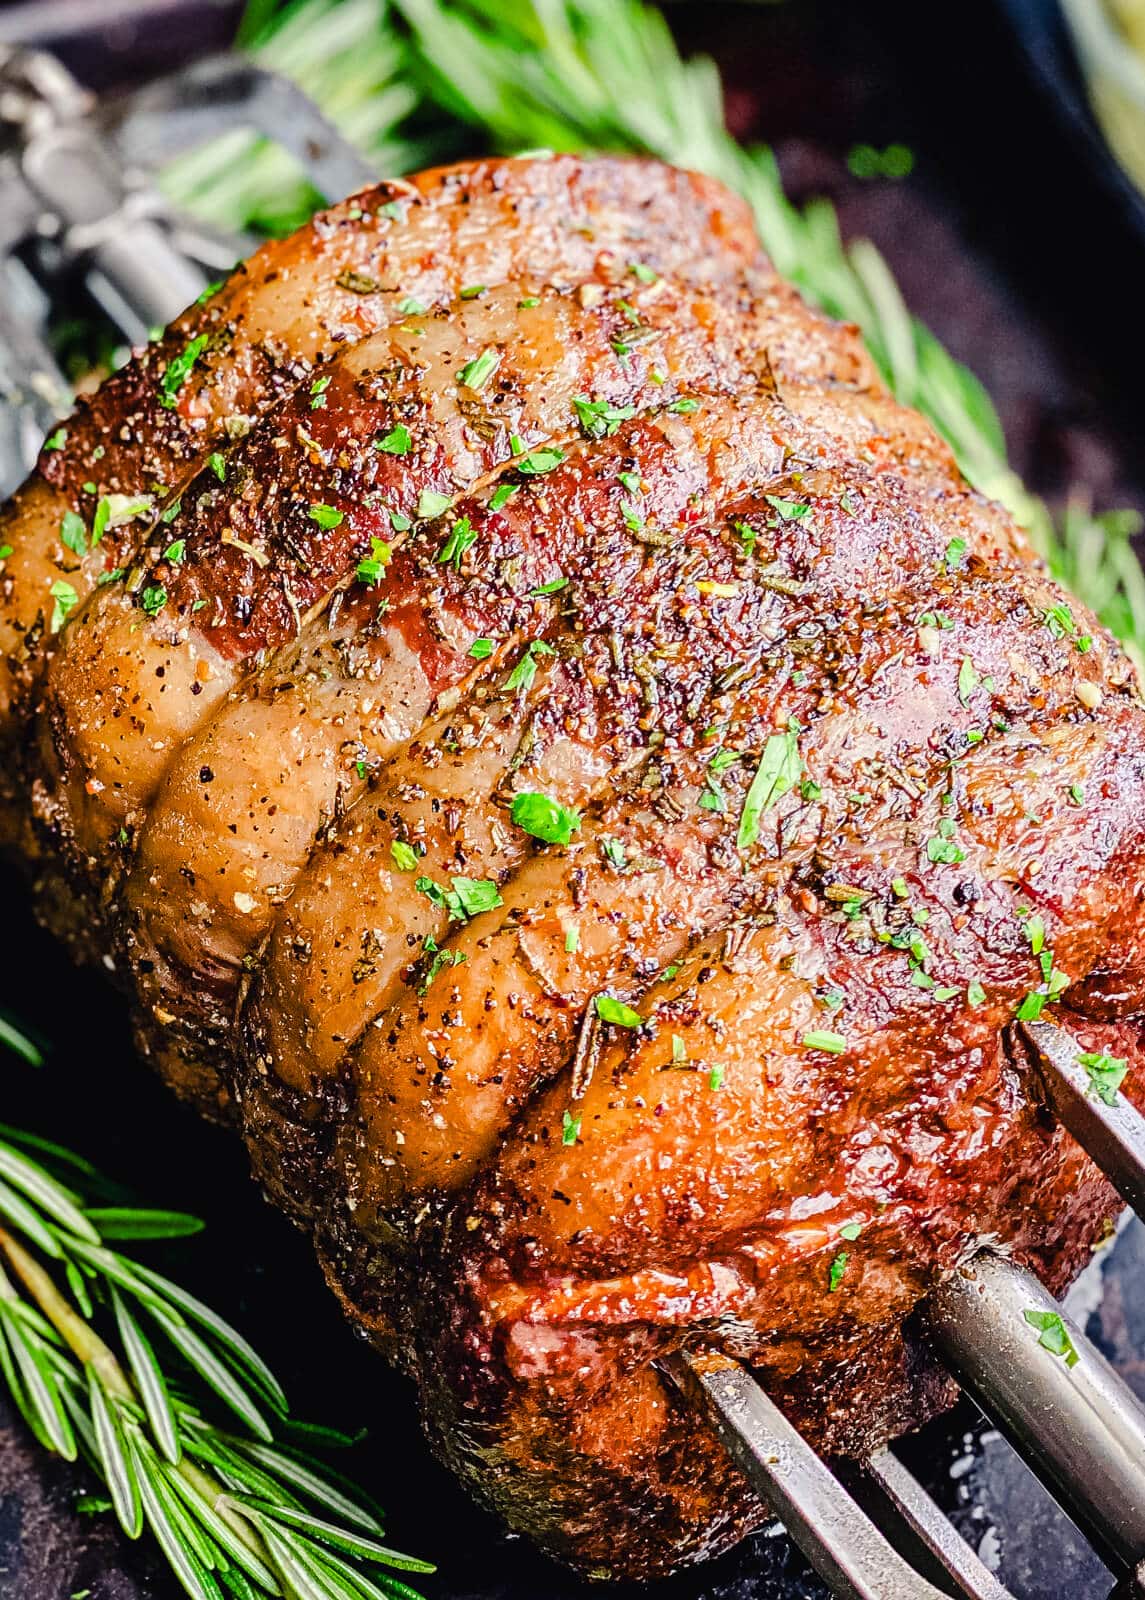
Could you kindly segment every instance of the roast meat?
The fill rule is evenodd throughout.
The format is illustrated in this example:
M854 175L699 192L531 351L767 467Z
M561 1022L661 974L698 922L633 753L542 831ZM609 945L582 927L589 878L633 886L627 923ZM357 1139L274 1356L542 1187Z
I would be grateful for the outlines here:
M42 913L84 958L104 961L131 995L141 1044L179 1093L241 1129L261 1183L308 1230L349 1316L419 1384L429 1437L483 1500L565 1559L597 1575L652 1576L721 1549L768 1515L660 1374L656 1359L685 1343L745 1360L819 1448L853 1454L919 1423L951 1398L913 1317L931 1286L986 1240L1011 1251L1060 1291L1117 1213L1112 1190L1045 1112L1009 1026L1019 1010L1060 1016L1089 1050L1129 1059L1131 1096L1141 1049L1145 729L1131 665L1105 630L1052 581L1007 513L969 488L931 426L892 400L852 330L809 310L763 258L744 205L715 183L650 162L560 157L472 163L376 186L261 251L105 384L51 439L0 528L0 720L5 840L30 864Z

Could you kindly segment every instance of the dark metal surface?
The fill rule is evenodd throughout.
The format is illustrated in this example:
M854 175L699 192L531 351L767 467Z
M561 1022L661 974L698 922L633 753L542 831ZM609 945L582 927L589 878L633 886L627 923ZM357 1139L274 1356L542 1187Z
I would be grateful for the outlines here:
M1091 484L1100 505L1145 504L1145 421L1138 398L1145 336L1139 301L1143 258L1133 226L1109 189L1094 187L1091 159L1048 111L1009 29L989 0L919 6L916 0L790 0L783 7L698 4L672 15L687 41L715 50L725 68L737 131L777 141L792 191L833 195L848 234L868 233L888 255L910 302L986 381L1001 405L1017 468L1051 495L1080 480ZM20 886L0 881L0 993L57 1046L40 1074L6 1060L4 1119L52 1132L132 1181L146 1200L200 1211L210 1231L156 1257L241 1322L276 1364L301 1415L371 1430L350 1467L388 1506L392 1541L439 1560L442 1573L422 1586L434 1600L585 1600L592 1592L488 1520L427 1457L408 1390L349 1335L301 1238L257 1199L235 1145L179 1110L133 1059L121 1004L95 974L76 976L49 940L33 930ZM1028 1600L1105 1600L1111 1578L1011 1450L967 1407L905 1444L908 1463L1012 1591ZM76 1516L73 1499L87 1486L73 1471L44 1461L12 1424L0 1425L0 1595L5 1600L62 1600L88 1589L90 1600L175 1600L177 1589L143 1546L126 1546L99 1517ZM89 42L73 45L69 64L112 82L131 59L174 67L188 51L218 47L220 10L209 3L163 4L164 27L139 27L104 0L0 8L0 39L8 16L34 41L36 12L50 16L58 40L64 12L86 18ZM657 1587L608 1591L619 1600L818 1600L824 1590L786 1538L762 1535L720 1561ZM1073 1311L1139 1394L1145 1394L1145 1229L1124 1232ZM916 150L917 170L907 183L859 182L848 175L844 156L853 142L894 140ZM102 39L103 20L114 11L116 44Z

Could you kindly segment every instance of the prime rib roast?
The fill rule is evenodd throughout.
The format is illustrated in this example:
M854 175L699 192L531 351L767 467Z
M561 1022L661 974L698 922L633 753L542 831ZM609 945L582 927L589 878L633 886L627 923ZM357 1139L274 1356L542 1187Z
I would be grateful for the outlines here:
M921 1422L953 1398L915 1316L930 1288L985 1241L1014 1254L1059 1292L1112 1224L1114 1192L1046 1112L1010 1023L1047 1007L1091 1050L1128 1058L1135 1097L1145 985L1145 725L1131 665L1107 632L1053 582L1008 514L967 485L932 426L892 400L856 334L809 309L763 257L745 205L716 183L650 161L561 157L481 161L377 185L257 253L112 377L51 438L0 527L4 839L29 866L41 914L82 958L104 963L132 997L140 1046L180 1095L242 1130L259 1182L308 1231L347 1314L416 1381L431 1442L484 1502L564 1559L597 1576L654 1576L722 1549L768 1516L656 1365L682 1343L744 1360L818 1448L858 1454Z

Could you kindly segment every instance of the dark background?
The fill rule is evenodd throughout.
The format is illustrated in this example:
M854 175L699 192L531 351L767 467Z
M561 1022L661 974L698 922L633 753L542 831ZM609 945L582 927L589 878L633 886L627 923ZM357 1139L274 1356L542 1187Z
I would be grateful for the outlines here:
M776 144L791 194L832 196L846 234L871 236L888 257L909 303L985 381L1001 408L1016 469L1051 499L1085 485L1098 507L1145 506L1145 415L1141 403L1145 213L1099 162L1050 0L788 0L784 5L676 4L670 14L684 46L708 49L722 63L735 132ZM54 1044L48 1065L37 1073L7 1062L4 1118L73 1144L153 1204L182 1206L208 1218L207 1235L161 1252L162 1264L239 1322L281 1373L299 1415L370 1431L346 1466L388 1506L392 1542L439 1561L441 1573L423 1585L431 1600L577 1600L591 1592L485 1518L426 1456L409 1392L351 1336L323 1287L304 1241L258 1199L236 1145L183 1113L134 1060L121 1004L94 974L76 974L31 922L19 883L0 877L0 999ZM1031 1600L1097 1600L1111 1581L1005 1446L966 1409L907 1444L909 1460L1018 1594ZM91 1600L172 1600L178 1590L144 1544L128 1546L103 1519L74 1514L81 1476L39 1456L0 1405L0 1595L6 1600L62 1600L87 1589ZM162 0L134 11L102 0L0 6L0 41L42 42L60 50L79 77L100 88L173 67L228 40L238 7ZM648 1591L605 1591L675 1600L787 1600L822 1594L784 1538L763 1536L716 1563ZM1105 1296L1089 1327L1145 1394L1145 1231L1133 1225L1105 1265ZM907 181L859 181L848 174L846 154L856 142L909 144L917 162Z

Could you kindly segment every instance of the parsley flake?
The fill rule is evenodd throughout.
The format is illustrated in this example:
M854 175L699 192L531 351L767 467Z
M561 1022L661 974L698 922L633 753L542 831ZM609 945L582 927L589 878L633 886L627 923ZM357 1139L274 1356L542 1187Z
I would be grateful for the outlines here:
M746 795L737 833L737 847L742 851L754 845L759 837L762 816L800 779L802 763L797 746L798 730L790 729L784 733L771 735L766 742L760 763Z
M818 1052L840 1055L846 1051L846 1040L844 1036L833 1032L818 1030L813 1030L804 1035L801 1042L806 1049Z
M643 1019L635 1010L612 996L602 993L595 998L595 1010L598 1017L604 1022L630 1029L640 1028L643 1024Z
M1077 1364L1079 1357L1060 1314L1036 1309L1025 1309L1022 1313L1027 1324L1039 1331L1038 1345L1044 1348L1054 1355L1062 1357L1069 1368Z
M516 463L517 470L524 476L539 476L552 471L564 462L565 456L564 452L554 448L531 451Z
M178 403L178 394L190 375L195 363L207 345L208 335L202 334L191 340L181 353L171 359L162 376L159 387L159 399L161 406L167 409L175 409Z
M468 517L462 517L453 524L437 556L437 564L452 564L455 570L460 571L462 558L477 540L478 535Z
M1110 1106L1116 1105L1119 1090L1128 1068L1127 1058L1117 1058L1106 1052L1088 1052L1077 1055L1077 1063L1086 1070L1090 1082L1089 1093Z
M377 537L372 537L370 554L359 561L356 570L357 578L371 587L375 586L381 579L388 564L392 557L392 548L388 542Z
M496 351L487 347L477 356L467 363L459 370L457 380L460 385L476 391L482 389L492 376L500 362L502 356Z
M407 872L415 870L418 864L418 856L414 849L406 842L399 840L395 840L391 843L390 854L398 871Z
M54 602L49 628L51 635L59 632L68 616L78 603L79 597L75 587L61 578L52 582L49 588L49 593Z
M421 491L416 508L416 516L420 519L434 519L448 508L451 502L450 496L427 489ZM393 525L397 526L396 519Z
M582 823L579 813L560 804L545 794L533 792L521 792L514 797L510 813L512 822L533 837L548 843L569 845L573 831L578 831Z
M412 446L412 438L408 429L403 423L398 423L389 431L385 437L375 441L375 447L378 451L392 455L403 456L409 452Z
M321 530L331 530L340 526L344 520L344 513L328 504L320 503L310 503L307 515Z
M73 511L69 510L63 514L60 529L60 538L63 545L78 555L83 556L87 551L87 534L86 525L81 517Z

